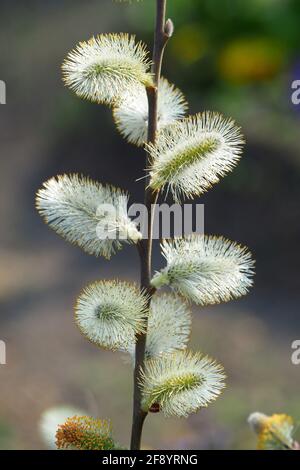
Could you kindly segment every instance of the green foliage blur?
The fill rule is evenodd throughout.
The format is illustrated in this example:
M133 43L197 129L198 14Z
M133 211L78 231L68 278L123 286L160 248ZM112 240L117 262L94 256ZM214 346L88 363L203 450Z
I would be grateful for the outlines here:
M175 35L168 47L166 55L169 62L168 70L180 85L187 87L193 95L199 94L204 103L209 102L216 94L227 108L234 97L240 101L236 111L245 109L245 104L256 99L261 100L260 91L265 97L265 101L270 105L283 94L288 97L289 83L285 81L286 75L293 74L293 68L300 58L299 50L300 40L299 20L300 16L300 4L298 0L172 0L168 7L168 15L175 20ZM139 27L141 31L148 30L148 39L151 40L150 32L153 27L153 2L145 0L142 7L138 5L129 12L132 26ZM289 103L287 98L281 107L287 108Z
M253 0L249 1L239 0L171 0L168 7L168 15L175 19L176 33L170 44L172 55L183 65L181 73L188 74L189 79L194 78L190 71L201 64L206 66L200 79L204 81L209 80L211 87L226 78L229 82L248 83L273 78L283 71L286 64L296 58L299 52L300 32L299 27L300 5L297 0ZM143 7L132 12L133 20L132 24L139 25L143 31L152 29L153 5L152 1L145 1ZM199 75L197 74L193 83L199 85Z

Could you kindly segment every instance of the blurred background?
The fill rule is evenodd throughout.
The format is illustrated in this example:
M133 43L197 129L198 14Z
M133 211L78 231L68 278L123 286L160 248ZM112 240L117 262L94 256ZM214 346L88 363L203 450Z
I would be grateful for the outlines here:
M101 32L133 32L151 47L155 1L149 0L132 4L117 4L107 0L0 0L0 79L7 83L7 104L0 107L1 166L0 171L0 338L7 343L7 366L0 366L0 449L44 449L38 430L40 415L48 407L65 404L81 408L96 416L112 419L117 438L124 445L128 445L131 414L132 371L121 355L100 351L81 337L73 322L73 306L79 291L92 280L113 277L138 280L138 256L133 247L125 248L109 262L91 257L65 242L43 224L34 207L35 193L45 179L64 172L78 172L130 190L133 203L142 201L143 184L134 180L143 176L144 156L142 151L124 142L115 129L110 110L79 99L62 85L60 66L66 54L78 42ZM227 304L194 311L192 347L210 354L224 364L228 376L226 392L212 406L187 420L165 419L160 415L151 415L146 422L143 442L146 447L168 449L240 449L255 448L256 442L245 421L251 411L290 413L300 423L300 367L291 364L291 342L300 337L299 293L300 177L299 127L300 108L291 103L291 82L300 78L300 1L294 0L169 0L168 15L174 19L176 32L166 51L163 74L185 92L192 113L207 109L219 111L234 118L242 127L247 140L245 153L238 167L198 201L205 204L205 233L220 234L249 246L257 261L256 284L247 297ZM162 262L156 245L154 264L158 269Z

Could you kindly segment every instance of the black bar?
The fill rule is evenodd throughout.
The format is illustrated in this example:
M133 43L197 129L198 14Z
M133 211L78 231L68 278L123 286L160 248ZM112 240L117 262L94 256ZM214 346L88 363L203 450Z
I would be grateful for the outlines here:
M208 463L217 463L224 464L237 462L240 466L243 462L252 463L267 463L275 461L284 465L284 469L289 464L295 462L299 464L300 460L300 454L295 451L244 451L178 450L174 451L166 450L128 451L61 451L0 451L0 457L2 464L5 459L11 464L19 463L23 466L25 464L38 464L43 466L43 468L56 464L65 464L88 465L92 464L96 466L100 465L104 467L109 466L121 466L127 468L137 468L146 464L150 466L159 465L175 466L198 465L202 465L206 458Z

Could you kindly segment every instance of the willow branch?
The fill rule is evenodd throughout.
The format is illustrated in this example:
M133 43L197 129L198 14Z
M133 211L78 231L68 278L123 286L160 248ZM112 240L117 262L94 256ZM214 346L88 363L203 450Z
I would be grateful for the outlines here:
M173 35L173 24L171 20L166 21L166 8L167 0L156 0L156 20L154 40L152 74L153 72L153 86L147 88L147 93L149 106L148 129L148 143L155 143L157 134L158 114L158 87L160 79L164 50L168 40ZM147 240L142 240L139 245L139 249L141 268L141 289L147 293L149 297L148 304L150 308L151 299L156 290L151 287L152 258L153 230L154 211L158 196L157 192L155 193L149 188L148 179L146 179L145 188L145 205L147 210L148 224L148 235ZM141 391L139 386L140 372L144 362L147 333L142 335L138 335L137 340L135 354L134 389L133 417L131 441L131 450L140 450L142 432L143 426L147 413L142 410L141 405ZM146 152L146 168L150 166L149 156Z

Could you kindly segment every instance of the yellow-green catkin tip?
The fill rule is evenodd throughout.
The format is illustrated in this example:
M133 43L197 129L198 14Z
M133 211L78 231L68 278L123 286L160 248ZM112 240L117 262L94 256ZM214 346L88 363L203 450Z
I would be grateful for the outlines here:
M59 426L56 435L56 444L58 449L97 450L111 450L115 449L115 444L112 435L112 431L110 423L105 420L96 419L86 416L75 416L70 418L63 424Z

